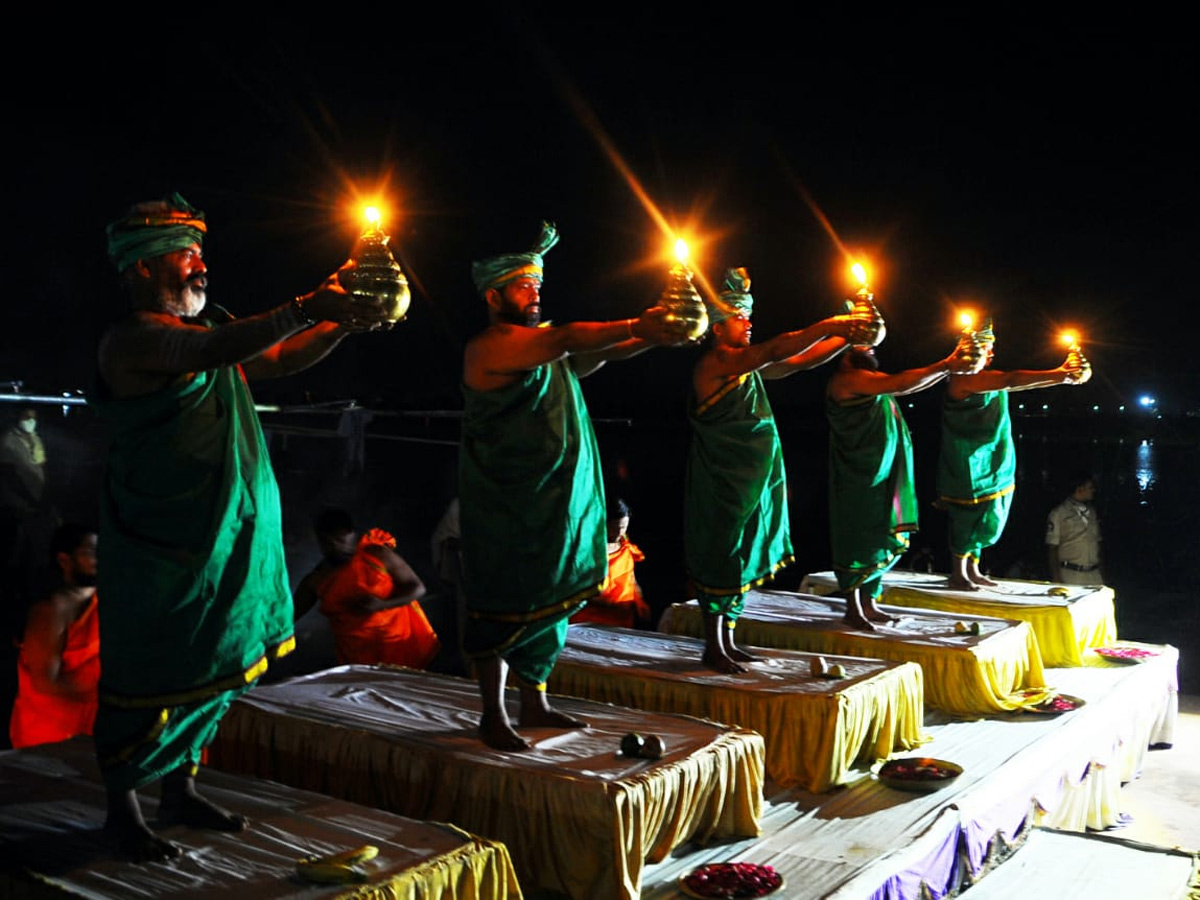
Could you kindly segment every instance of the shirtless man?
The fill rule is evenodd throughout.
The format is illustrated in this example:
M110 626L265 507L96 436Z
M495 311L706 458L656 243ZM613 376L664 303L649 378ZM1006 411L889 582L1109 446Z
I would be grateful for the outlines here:
M946 583L950 589L974 591L997 584L981 573L979 566L982 550L998 542L1008 517L1016 481L1016 452L1008 409L1008 393L1066 384L1077 385L1087 381L1092 371L1080 351L1073 349L1060 367L1048 370L999 370L990 367L994 358L995 336L990 319L971 335L985 356L984 369L976 374L953 374L949 377L943 407L941 446L936 480L937 498L934 504L947 512L949 520L949 544L954 567Z
M851 337L869 341L882 325L873 307L859 306L854 314L831 317L801 330L784 333L757 345L751 343L753 299L746 269L728 269L723 290L709 309L713 343L694 366L689 413L692 431L685 484L684 547L688 577L701 608L706 629L702 663L722 673L740 673L752 656L736 646L733 637L734 624L744 609L746 592L793 560L782 447L763 380L779 379L827 362L843 350Z
M503 701L510 666L520 683L520 726L582 727L586 724L549 706L544 687L566 639L569 616L601 588L607 567L604 489L597 445L578 380L610 361L629 358L655 345L683 343L688 325L657 306L632 319L541 326L542 255L558 242L556 229L546 222L532 251L488 258L472 264L473 280L488 308L489 326L469 341L464 355L463 388L465 403L460 454L460 507L467 615L463 652L477 663L482 704L479 734L487 746L517 752L531 745L514 730Z
M890 374L880 371L873 349L854 345L842 358L826 389L826 410L830 427L830 519L833 562L840 589L847 596L845 623L863 630L876 630L873 623L893 620L877 607L883 577L909 545L908 534L918 529L911 437L895 397L913 394L931 387L955 372L977 372L985 358L968 342L962 342L949 357L928 366Z

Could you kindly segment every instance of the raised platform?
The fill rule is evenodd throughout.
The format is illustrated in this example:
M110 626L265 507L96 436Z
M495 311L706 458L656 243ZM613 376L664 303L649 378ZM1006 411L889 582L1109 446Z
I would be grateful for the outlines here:
M751 591L735 630L739 645L785 649L917 663L923 668L926 706L958 716L975 717L1010 712L1028 704L1019 691L1045 686L1043 666L1035 637L1028 623L985 617L958 615L922 610L886 608L899 619L868 633L844 624L845 601L839 598L775 591ZM702 615L696 601L669 606L660 619L659 631L696 637L703 635ZM978 624L978 634L956 632L956 623Z
M469 680L397 668L343 667L256 689L232 705L209 752L211 765L240 774L251 774L417 818L449 822L506 844L524 890L553 890L581 900L630 900L639 896L644 864L661 860L682 843L758 835L763 794L765 745L757 733L688 717L641 712L573 698L555 698L557 707L590 723L586 730L521 729L534 748L517 754L488 749L475 733L480 711L477 685ZM659 734L668 750L658 762L617 755L622 736L633 730Z
M881 601L890 605L980 616L990 616L1028 622L1035 633L1044 665L1058 667L1082 665L1086 650L1108 645L1117 639L1113 589L1109 588L999 579L996 587L970 591L947 589L945 575L893 570L884 575ZM801 584L800 591L821 595L835 593L838 589L835 573L829 571L807 574ZM1051 590L1066 591L1065 596L1050 594Z
M1056 717L1022 713L964 722L927 712L926 728L933 738L919 753L961 764L965 773L949 786L927 795L890 789L867 771L840 790L818 795L794 789L768 794L762 838L682 852L645 872L643 900L673 900L678 897L677 879L699 864L736 859L772 865L785 875L788 900L915 900L927 896L939 897L981 878L985 885L1004 848L1019 848L1000 870L1020 859L1022 842L1036 825L1076 832L1111 828L1121 823L1121 783L1132 779L1160 753L1189 753L1188 748L1148 751L1148 746L1173 742L1177 711L1176 676L1178 653L1173 647L1161 647L1161 656L1147 663L1123 666L1090 659L1085 667L1047 670L1048 680L1062 691L1086 700L1082 708ZM1054 896L1027 884L1016 896ZM1176 877L1186 884L1186 868Z
M843 783L853 766L888 758L894 751L911 750L923 743L924 706L922 672L918 664L829 655L827 663L843 665L847 678L833 679L812 675L812 662L817 655L793 651L755 648L759 661L746 663L746 673L720 674L700 663L704 642L692 638L612 627L573 625L549 683L552 691L644 710L687 714L753 729L765 737L767 775L779 785L821 792Z
M452 826L422 822L270 782L205 770L200 778L203 792L222 806L250 817L250 829L234 834L174 826L158 832L184 849L183 856L168 862L138 865L114 859L101 830L106 812L106 799L90 737L66 742L0 753L0 896L127 900L131 898L284 898L383 900L390 898L476 897L482 900L521 900L522 894L510 859L503 844L475 837ZM370 874L369 884L322 886L300 881L294 873L297 858L352 849L367 843L380 847L379 856L363 866ZM142 807L153 828L158 789L141 796Z

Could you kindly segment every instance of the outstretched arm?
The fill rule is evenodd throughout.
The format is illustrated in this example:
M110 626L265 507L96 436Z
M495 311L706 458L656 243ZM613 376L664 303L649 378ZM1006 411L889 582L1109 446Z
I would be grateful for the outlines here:
M952 356L928 366L890 374L865 369L847 368L839 369L830 380L828 391L830 398L839 403L883 395L905 395L925 390L947 377L956 358Z
M331 352L350 331L334 322L320 322L315 325L274 345L255 357L244 362L242 367L247 379L264 379L281 377L299 372L317 363Z
M985 370L975 374L951 375L948 387L948 395L953 399L962 399L971 394L994 391L1020 391L1060 385L1081 383L1082 367L1069 365L1070 359L1059 368L1048 370L1015 370L1009 371Z
M828 362L836 357L848 347L847 341L841 337L829 337L812 346L807 350L779 362L770 364L761 371L762 377L769 380L785 377L798 371L810 370Z
M99 348L99 366L105 382L116 396L131 396L156 390L180 374L244 363L254 377L289 374L323 357L341 338L336 322L350 323L359 317L369 325L381 317L382 305L352 299L338 284L334 274L318 290L264 313L210 327L189 323L167 313L142 310L107 332ZM320 322L312 336L298 334L315 321Z
M609 358L625 358L655 345L679 343L684 339L684 323L667 320L667 310L654 306L637 318L604 322L583 322L535 328L496 322L468 344L464 358L464 384L475 390L492 390L512 383L523 373L544 364L575 355L586 355L575 366L577 372L584 376L596 370Z

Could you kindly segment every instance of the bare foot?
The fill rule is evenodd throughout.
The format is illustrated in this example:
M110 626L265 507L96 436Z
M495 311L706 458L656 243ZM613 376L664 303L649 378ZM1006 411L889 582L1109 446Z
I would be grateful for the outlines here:
M108 812L104 827L104 833L113 843L118 856L139 863L164 861L180 856L183 852L180 847L155 835L145 824L135 792L131 791L109 794Z
M737 661L746 662L758 661L759 657L754 656L747 652L731 644L727 649L727 653L730 658Z
M972 573L971 577L974 584L989 587L994 587L999 586L998 582L992 580L981 573ZM978 586L972 589L978 590Z
M139 863L161 862L180 857L183 851L179 846L157 836L145 825L138 825L117 824L107 821L104 827L104 831L114 845L117 855L132 862Z
M530 742L519 736L511 726L507 718L485 713L481 718L478 728L479 735L484 744L494 749L510 752L518 752L527 750L531 748Z
M951 590L968 591L977 591L980 589L977 584L958 575L954 574L947 578L946 587Z
M588 723L548 706L544 708L535 707L531 709L522 706L519 724L523 727L549 727L567 729L588 728Z
M225 809L197 793L192 786L176 797L165 796L160 803L157 819L162 824L183 824L189 827L231 832L244 831L248 826L248 818Z
M701 658L702 664L720 673L727 674L745 673L747 669L723 653L706 650Z
M863 612L866 618L875 623L890 623L898 621L899 618L884 612L878 608L874 599L871 599L863 604Z
M865 617L861 611L857 607L848 605L843 621L848 625L859 630L874 632L878 630L872 622Z

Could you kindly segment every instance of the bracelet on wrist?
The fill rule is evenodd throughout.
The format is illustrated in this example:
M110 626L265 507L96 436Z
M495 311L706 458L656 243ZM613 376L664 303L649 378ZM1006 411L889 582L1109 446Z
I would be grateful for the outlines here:
M295 297L291 300L291 305L297 317L306 325L310 326L316 324L316 321L308 314L304 308L304 304L299 295Z

